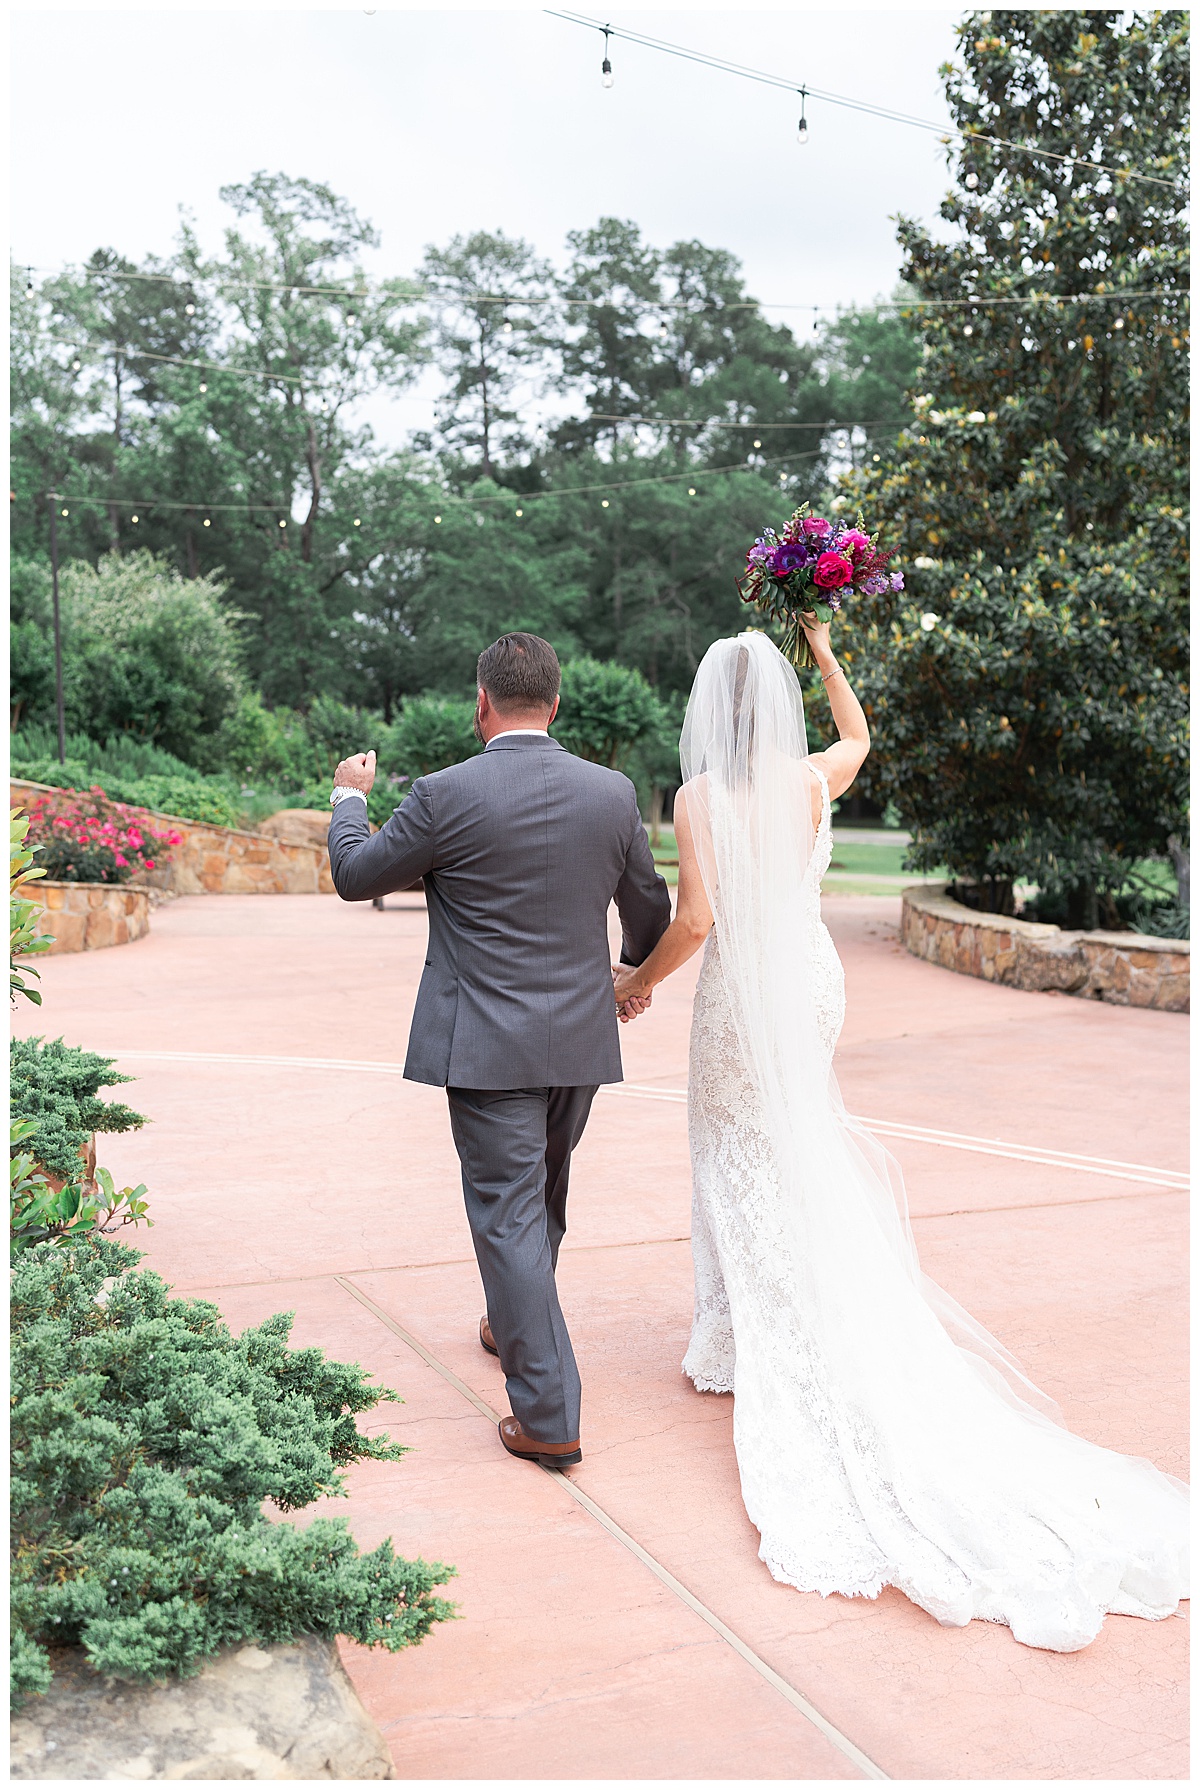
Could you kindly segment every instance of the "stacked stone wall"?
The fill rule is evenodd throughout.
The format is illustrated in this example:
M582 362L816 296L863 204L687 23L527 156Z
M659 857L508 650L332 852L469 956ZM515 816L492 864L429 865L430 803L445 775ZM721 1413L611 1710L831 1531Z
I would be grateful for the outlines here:
M275 837L268 834L206 825L172 815L152 813L152 821L159 830L173 830L182 836L166 863L138 879L146 885L175 895L216 894L333 894L327 850L322 845ZM36 783L13 781L10 787L10 806L28 809L43 796L65 799L66 792Z
M942 884L907 888L902 895L902 935L906 948L914 955L959 973L1031 991L1054 990L1123 1005L1179 1012L1190 1011L1190 941L1158 938L1132 933L1066 931L1056 926L978 912L948 897Z

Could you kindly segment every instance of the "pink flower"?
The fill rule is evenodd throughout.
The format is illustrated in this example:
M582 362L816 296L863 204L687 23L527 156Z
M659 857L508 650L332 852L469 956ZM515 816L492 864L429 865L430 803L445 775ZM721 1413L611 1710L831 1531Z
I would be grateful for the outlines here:
M168 834L169 844L173 846L180 844L182 841L182 836L177 832L173 831Z
M155 867L154 861L148 858L144 860L144 865L146 869L153 870Z
M831 524L823 518L813 516L804 519L802 527L806 535L822 538L829 536L832 532Z
M869 546L869 539L860 530L850 530L843 534L837 544L840 551L844 552L849 551L853 555L857 556Z
M128 859L119 852L114 852L115 864L122 867L127 867L128 863Z
M831 590L839 588L849 582L853 575L853 568L848 560L835 552L823 552L818 559L814 573L814 583L823 590Z

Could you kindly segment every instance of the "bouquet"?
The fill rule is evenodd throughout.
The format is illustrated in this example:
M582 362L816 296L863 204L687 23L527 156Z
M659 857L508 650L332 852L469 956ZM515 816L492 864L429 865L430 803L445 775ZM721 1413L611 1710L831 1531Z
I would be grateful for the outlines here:
M801 618L802 613L814 613L818 621L826 624L840 611L845 594L852 591L873 595L904 589L903 574L886 570L895 553L878 551L878 533L868 537L860 510L854 529L837 527L821 516L810 515L807 502L795 511L780 533L766 527L747 555L747 570L737 582L740 597L785 628L781 651L798 668L816 665Z

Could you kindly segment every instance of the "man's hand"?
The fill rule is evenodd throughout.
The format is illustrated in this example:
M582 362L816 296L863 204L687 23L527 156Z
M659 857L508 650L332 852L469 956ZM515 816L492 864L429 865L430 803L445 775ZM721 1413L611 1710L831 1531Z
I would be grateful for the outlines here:
M376 773L376 754L374 750L349 757L339 763L334 774L334 787L350 787L368 794L372 789Z

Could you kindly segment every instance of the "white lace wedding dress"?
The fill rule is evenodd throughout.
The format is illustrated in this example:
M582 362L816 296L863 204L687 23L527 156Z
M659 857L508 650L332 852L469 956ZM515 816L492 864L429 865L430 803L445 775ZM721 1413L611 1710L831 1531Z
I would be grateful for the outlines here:
M777 848L778 830L801 825L777 798L796 789L794 720L782 720L772 679L795 676L761 635L714 646L717 664L699 673L684 738L690 812L715 916L696 993L690 1051L689 1128L693 1175L694 1328L683 1368L700 1391L734 1394L734 1440L746 1509L761 1535L760 1555L776 1578L806 1591L873 1597L892 1584L941 1622L960 1626L974 1617L1007 1624L1023 1643L1067 1652L1088 1644L1109 1612L1161 1619L1186 1595L1187 1489L1143 1461L1111 1453L1072 1435L1003 1349L918 1269L897 1164L842 1107L831 1065L844 1014L843 968L820 914L820 882L831 852L829 791L821 775L822 819L799 850ZM748 645L753 677L740 665L731 703L731 648ZM771 783L785 733L793 761L788 781ZM748 735L741 713L758 698Z

